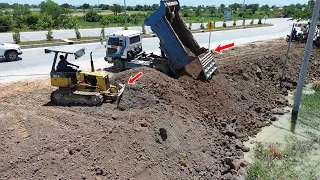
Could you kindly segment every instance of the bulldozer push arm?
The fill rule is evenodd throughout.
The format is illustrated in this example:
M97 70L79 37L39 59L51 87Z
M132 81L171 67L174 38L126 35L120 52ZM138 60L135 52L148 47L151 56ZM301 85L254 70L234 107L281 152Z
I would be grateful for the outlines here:
M149 17L145 20L145 24L151 27L152 31L157 35L160 40L160 48L162 52L166 57L169 65L171 69L174 72L181 69L185 67L193 61L200 61L205 78L208 79L215 73L217 69L216 64L213 57L213 52L200 46L194 38L192 34L182 20L179 14L180 4L178 0L161 0L159 9L156 11Z

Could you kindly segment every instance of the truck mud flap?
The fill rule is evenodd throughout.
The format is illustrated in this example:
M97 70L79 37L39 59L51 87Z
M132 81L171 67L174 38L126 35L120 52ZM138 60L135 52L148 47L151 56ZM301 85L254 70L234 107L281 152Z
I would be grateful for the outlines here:
M202 66L202 70L205 76L206 80L210 79L214 73L215 75L217 71L216 61L215 63L214 57L212 51L208 51L208 52L203 54L199 56L199 60L200 60Z

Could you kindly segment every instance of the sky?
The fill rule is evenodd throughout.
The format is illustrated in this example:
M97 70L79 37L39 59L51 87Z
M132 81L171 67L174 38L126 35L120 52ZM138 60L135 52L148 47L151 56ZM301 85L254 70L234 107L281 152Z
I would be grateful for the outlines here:
M244 0L228 0L230 1L222 0L180 0L180 4L183 5L190 5L194 6L203 5L219 5L223 3L226 5L236 3L242 4ZM125 0L52 0L59 4L68 3L68 4L77 5L81 5L84 3L88 3L92 5L100 3L101 4L112 4L116 3L119 4L123 4ZM257 3L261 5L265 4L281 6L292 4L300 3L303 4L307 4L308 0L245 0L247 5L248 4L252 4ZM134 5L138 4L142 5L147 4L159 4L160 0L126 0L127 5ZM1 0L1 2L5 2L11 4L15 3L26 4L24 3L33 4L40 4L41 0Z

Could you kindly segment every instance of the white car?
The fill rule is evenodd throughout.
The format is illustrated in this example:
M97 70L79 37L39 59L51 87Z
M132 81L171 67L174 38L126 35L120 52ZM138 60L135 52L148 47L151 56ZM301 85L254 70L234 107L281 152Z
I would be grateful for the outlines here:
M0 43L0 57L5 57L7 61L15 61L19 58L17 57L22 54L22 51L20 46L16 44L6 43Z

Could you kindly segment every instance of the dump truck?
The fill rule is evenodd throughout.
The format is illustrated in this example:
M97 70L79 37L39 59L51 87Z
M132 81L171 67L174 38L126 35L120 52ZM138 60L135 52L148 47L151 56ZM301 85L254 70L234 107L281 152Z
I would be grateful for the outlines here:
M144 22L146 26L150 26L151 30L156 34L160 41L160 47L161 54L157 55L152 53L147 54L143 51L137 54L125 51L128 48L122 46L130 46L130 39L122 35L119 36L119 32L114 34L115 36L110 35L107 41L107 44L111 44L108 42L110 40L114 41L117 37L120 43L116 43L112 47L108 47L105 59L114 64L114 67L119 70L127 69L144 66L154 68L168 75L177 74L183 70L184 70L188 73L188 67L195 62L198 63L200 69L199 73L203 72L203 74L206 80L212 77L217 71L217 67L213 55L213 51L199 46L199 45L188 28L179 15L180 3L178 0L162 0L160 3L160 7L149 17ZM135 53L143 48L137 47ZM121 53L131 53L128 55L121 55ZM201 74L190 74L193 76L197 76ZM118 54L117 57L112 54ZM120 58L122 57L131 57L129 58ZM141 38L137 38L141 40Z

